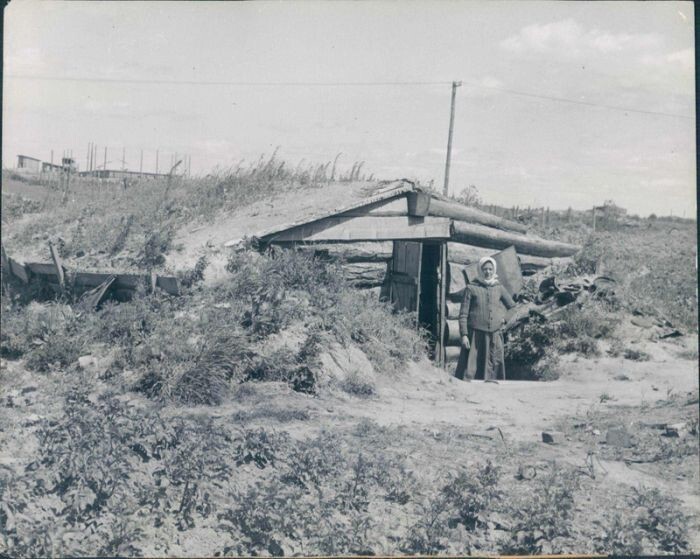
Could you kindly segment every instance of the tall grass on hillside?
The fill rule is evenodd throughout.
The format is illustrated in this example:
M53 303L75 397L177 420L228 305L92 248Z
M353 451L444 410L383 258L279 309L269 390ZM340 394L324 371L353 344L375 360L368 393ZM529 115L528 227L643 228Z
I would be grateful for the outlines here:
M697 330L698 323L697 276L697 224L656 222L649 227L634 231L605 232L591 235L585 243L581 252L575 257L578 271L584 273L599 272L613 277L618 281L615 289L620 301L626 309L665 318L678 325Z
M50 374L77 368L77 357L95 352L98 357L109 351L108 369L99 374L119 384L124 369L133 372L129 387L156 400L190 405L219 404L228 396L231 387L239 383L273 381L288 383L294 390L310 393L316 392L318 376L323 373L316 357L335 343L354 344L364 351L378 373L391 373L426 354L426 342L408 315L394 314L388 304L381 304L347 285L339 266L315 258L307 253L287 251L262 255L249 251L232 255L229 265L230 280L215 288L193 288L178 298L139 292L133 301L119 304L106 304L97 312L73 309L70 305L58 302L25 306L3 294L2 331L2 357L24 358L29 369ZM283 336L292 326L301 340L296 348L268 343L273 335Z
M279 158L276 152L268 157L262 156L257 160L219 168L204 176L190 178L175 176L169 178L119 181L84 178L71 178L67 199L65 190L49 184L33 193L34 203L3 192L3 234L3 240L8 251L21 253L29 246L45 246L47 239L57 237L63 238L63 258L78 255L94 256L99 258L127 256L121 264L142 268L156 268L164 262L163 255L171 249L175 230L196 219L213 219L218 212L234 210L289 190L319 188L333 181L355 181L367 178L362 172L363 162L355 162L349 171L339 172L336 161L319 164L301 161L295 168ZM24 220L18 219L30 213L35 214L34 219Z

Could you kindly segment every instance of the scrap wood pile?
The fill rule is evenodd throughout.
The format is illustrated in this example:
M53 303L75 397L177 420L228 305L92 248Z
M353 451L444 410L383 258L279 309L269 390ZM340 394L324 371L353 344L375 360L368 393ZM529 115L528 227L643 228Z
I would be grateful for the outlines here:
M4 290L12 279L26 286L32 286L38 289L45 289L57 294L77 297L85 307L96 308L104 301L110 298L120 301L131 299L137 290L142 289L153 292L159 289L171 295L180 295L180 283L176 277L159 275L154 272L143 274L108 272L86 272L71 270L64 266L56 248L49 242L49 247L52 259L52 263L22 262L7 255L3 246L1 250L1 265L3 288Z
M544 278L540 283L534 300L528 301L524 295L520 298L521 304L517 306L515 311L505 328L507 332L533 319L541 321L555 322L561 318L569 305L575 303L580 307L591 299L605 300L612 302L615 297L615 280L606 276L582 276L563 284L556 276L551 275Z
M536 320L540 322L558 322L574 302L581 309L589 300L597 300L612 303L617 302L616 282L612 277L601 275L586 275L565 282L561 281L554 275L548 275L539 283L537 295L530 301L524 294L520 296L519 303L505 327L505 331L510 331L531 320ZM679 329L668 319L658 314L654 315L635 309L632 313L631 324L649 331L655 339L663 339L683 336L683 332Z

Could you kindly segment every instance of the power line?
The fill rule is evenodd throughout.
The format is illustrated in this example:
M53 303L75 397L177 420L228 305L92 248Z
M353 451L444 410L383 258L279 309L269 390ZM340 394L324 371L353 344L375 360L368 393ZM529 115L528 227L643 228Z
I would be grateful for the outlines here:
M487 86L482 84L471 82L464 82L477 87L498 91L515 95L548 100L557 102L561 102L603 108L620 111L679 118L694 120L692 116L673 113L669 113L658 111L651 111L639 109L635 109L585 101L526 92L492 86Z
M292 82L276 81L261 81L257 82L235 81L175 80L141 79L98 78L65 77L59 76L17 75L9 74L4 76L6 78L51 81L114 83L139 84L174 85L253 86L267 86L271 87L282 86L320 86L324 87L333 86L404 86L449 85L452 81L393 81L371 82L308 82L296 81Z
M108 83L170 85L216 86L271 87L285 86L298 87L339 87L362 86L422 86L451 85L452 81L391 81L357 82L308 82L298 81L294 82L276 81L259 82L231 81L158 80L147 79L94 78L7 74L4 78L46 81L88 83ZM494 86L489 86L477 82L463 81L472 86L514 95L551 101L556 102L603 108L611 110L658 116L695 120L694 116L610 105L516 90Z

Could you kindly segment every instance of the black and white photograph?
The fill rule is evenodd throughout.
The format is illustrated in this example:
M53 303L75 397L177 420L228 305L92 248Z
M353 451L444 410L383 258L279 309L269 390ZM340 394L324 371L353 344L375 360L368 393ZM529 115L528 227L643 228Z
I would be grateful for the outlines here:
M125 1L5 0L3 13L0 394L0 559L47 557L454 557L686 555L700 554L700 505L695 4L688 1L425 0Z

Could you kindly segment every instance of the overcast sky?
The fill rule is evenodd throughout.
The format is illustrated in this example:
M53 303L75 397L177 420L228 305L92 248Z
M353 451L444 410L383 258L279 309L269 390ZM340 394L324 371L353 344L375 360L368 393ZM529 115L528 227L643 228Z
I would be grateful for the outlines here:
M159 147L161 170L174 152L191 154L193 172L202 173L243 159L252 160L280 146L280 155L291 163L330 160L342 152L339 162L348 168L357 159L379 178L413 178L442 185L449 119L450 80L464 80L457 94L451 191L475 184L486 201L508 205L586 208L610 198L634 213L695 215L694 12L691 2L479 2L475 1L359 2L48 2L13 0L5 12L3 104L3 166L15 166L18 152L46 160L69 148L84 169L88 142L97 143L100 165L107 145L109 166L119 168L123 146L129 168L138 170L140 151L144 149L144 170L155 170L155 150ZM369 82L424 82L411 85L347 85Z

